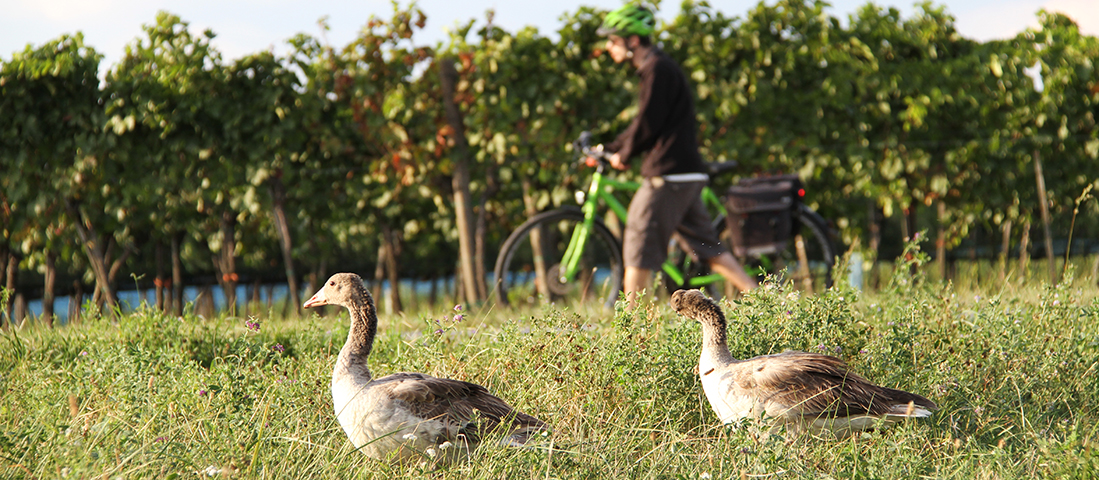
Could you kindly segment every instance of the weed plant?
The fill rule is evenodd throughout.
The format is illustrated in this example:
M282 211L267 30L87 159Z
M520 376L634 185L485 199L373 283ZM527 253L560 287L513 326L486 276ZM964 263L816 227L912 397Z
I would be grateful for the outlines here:
M823 352L843 358L857 372L878 383L924 394L941 406L934 416L841 440L759 433L759 428L720 426L704 397L695 371L701 335L697 323L676 316L662 299L611 312L591 306L551 305L538 310L450 309L383 318L370 366L377 376L410 370L480 383L515 406L552 424L555 432L526 450L485 446L472 462L430 471L418 464L399 466L373 461L353 450L333 416L329 386L330 372L350 322L343 311L302 319L171 316L146 308L116 319L93 320L52 330L33 325L0 332L0 478L421 478L835 478L1095 478L1099 473L1099 455L1095 451L1099 386L1099 299L1071 278L1057 286L1012 287L985 294L960 294L950 285L923 278L926 258L915 250L878 292L865 295L843 284L818 295L804 295L770 284L735 301L725 300L731 353L741 358L793 349Z

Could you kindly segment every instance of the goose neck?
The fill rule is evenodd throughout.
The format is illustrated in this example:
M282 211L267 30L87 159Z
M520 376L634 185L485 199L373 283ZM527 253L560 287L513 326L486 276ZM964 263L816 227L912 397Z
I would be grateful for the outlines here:
M353 363L365 363L371 351L377 328L377 318L374 304L369 295L361 295L360 298L365 301L357 301L348 308L351 324L347 339L341 353Z

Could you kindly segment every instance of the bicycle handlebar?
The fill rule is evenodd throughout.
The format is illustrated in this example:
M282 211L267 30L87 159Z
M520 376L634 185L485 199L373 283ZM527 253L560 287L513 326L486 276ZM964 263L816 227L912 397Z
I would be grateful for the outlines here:
M608 159L610 153L605 151L603 145L599 144L592 146L591 141L592 135L590 131L583 131L577 139L573 143L574 147L579 151L585 164L590 167L611 167L610 163Z

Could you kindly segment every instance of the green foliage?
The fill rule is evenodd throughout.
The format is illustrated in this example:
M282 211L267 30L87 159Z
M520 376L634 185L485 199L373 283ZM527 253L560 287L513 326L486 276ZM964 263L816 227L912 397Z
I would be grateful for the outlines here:
M196 32L179 17L162 11L99 81L99 55L76 34L18 53L0 65L0 201L1 251L16 251L24 269L43 270L55 258L64 276L114 285L117 275L153 271L156 250L177 242L182 270L197 276L213 272L224 284L239 270L266 276L283 275L295 260L317 275L334 266L364 272L376 266L375 252L385 244L405 277L446 276L454 271L458 227L452 203L457 154L470 159L470 186L486 260L509 231L532 213L571 202L578 179L569 142L586 129L605 142L632 117L636 82L631 70L603 56L604 38L595 33L606 12L586 6L562 16L555 38L529 27L512 33L495 26L490 18L469 21L441 45L425 45L419 38L427 16L418 7L394 4L391 17L369 19L358 36L344 46L303 35L292 38L286 57L260 52L227 62L210 44L215 32ZM808 205L834 221L846 244L866 244L872 215L901 216L941 230L945 247L956 246L972 232L1029 222L1038 209L1033 162L1036 154L1044 159L1055 233L1067 230L1080 192L1098 182L1099 134L1094 114L1099 95L1094 73L1099 43L1063 16L1042 12L1040 26L1009 40L978 43L960 36L945 8L925 2L911 18L869 3L844 23L830 15L826 2L784 0L755 6L737 18L702 2L683 1L675 19L660 25L653 38L685 68L695 88L702 149L708 160L739 160L746 174L781 170L799 173L809 188ZM438 61L455 59L459 76L454 96L464 120L469 152L457 152L443 110ZM1099 212L1094 201L1080 206L1075 237L1092 238ZM902 250L894 228L885 228L884 252ZM942 215L919 215L919 209L942 204ZM1036 91L1031 68L1037 68L1043 88ZM285 212L285 230L273 219Z
M723 305L729 319L731 352L740 358L792 349L822 351L844 358L855 371L883 385L923 393L941 406L935 416L844 440L759 434L757 429L719 426L702 393L695 371L701 332L693 321L676 317L662 301L615 313L550 306L527 312L425 310L415 318L383 317L370 368L377 375L413 370L480 383L523 410L550 422L555 430L541 445L525 450L485 447L473 462L430 473L445 478L605 478L610 476L698 478L705 473L714 478L777 474L798 479L835 475L855 478L944 477L1087 477L1095 475L1095 396L1099 394L1099 297L1067 285L964 295L949 285L907 282L877 296L840 289L808 299L770 286ZM287 471L310 477L418 478L426 473L421 466L398 467L371 461L352 449L334 419L328 386L331 367L348 331L346 313L303 320L177 317L145 310L110 321L92 321L58 330L27 327L0 332L0 454L13 477L126 475L163 477L220 474L249 478L278 476Z

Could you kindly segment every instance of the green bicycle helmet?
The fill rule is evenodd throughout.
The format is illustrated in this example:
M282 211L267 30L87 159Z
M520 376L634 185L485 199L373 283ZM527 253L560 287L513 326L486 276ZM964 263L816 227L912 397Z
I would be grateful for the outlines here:
M655 31L655 18L652 12L646 8L633 4L627 4L608 13L597 33L604 36L608 35L627 36L631 35L648 36Z

